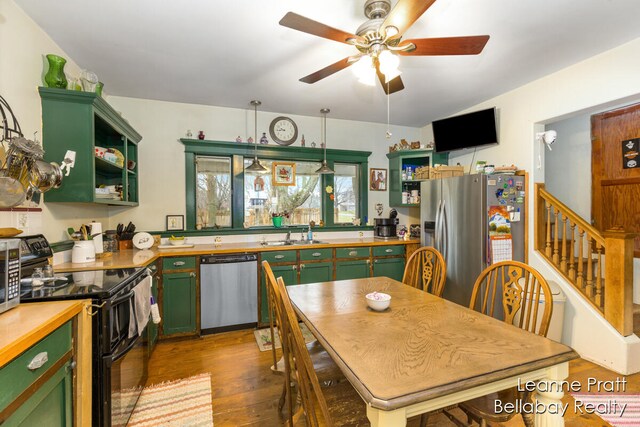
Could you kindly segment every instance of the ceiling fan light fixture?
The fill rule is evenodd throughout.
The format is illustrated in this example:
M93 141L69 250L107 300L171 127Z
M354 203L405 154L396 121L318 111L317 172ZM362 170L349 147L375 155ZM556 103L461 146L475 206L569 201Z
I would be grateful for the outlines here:
M387 26L385 29L385 38L390 38L395 36L400 33L399 32L398 28L394 26Z
M380 71L384 74L392 74L393 72L397 72L398 67L400 62L398 56L394 54L388 50L384 50L378 55L378 59L380 66Z

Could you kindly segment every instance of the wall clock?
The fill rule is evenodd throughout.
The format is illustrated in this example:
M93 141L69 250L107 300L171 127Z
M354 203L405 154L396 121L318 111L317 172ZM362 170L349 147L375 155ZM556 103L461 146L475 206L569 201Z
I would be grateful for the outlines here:
M272 120L269 128L270 136L277 144L286 146L291 144L296 141L298 134L297 124L289 117L280 116Z

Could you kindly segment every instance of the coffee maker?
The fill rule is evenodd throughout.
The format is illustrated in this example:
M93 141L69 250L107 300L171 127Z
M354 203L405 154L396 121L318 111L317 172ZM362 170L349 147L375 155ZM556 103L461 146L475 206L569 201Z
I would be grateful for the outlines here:
M378 239L387 240L398 239L397 234L397 226L399 222L397 216L397 212L395 209L391 209L389 214L389 218L374 218L374 238Z

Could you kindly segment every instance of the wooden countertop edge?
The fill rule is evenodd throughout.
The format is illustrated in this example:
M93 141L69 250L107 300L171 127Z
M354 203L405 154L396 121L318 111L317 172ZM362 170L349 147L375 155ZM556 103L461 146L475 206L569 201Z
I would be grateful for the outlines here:
M117 252L115 256L124 257L130 255L130 259L111 263L109 257L95 262L83 264L63 263L54 266L54 270L59 273L126 268L136 268L145 266L163 257L190 256L217 254L246 253L314 249L373 246L384 246L420 244L420 240L416 239L404 240L374 240L367 237L367 240L359 239L352 241L333 241L327 239L327 243L308 245L263 246L256 242L250 243L204 244L197 244L192 248L159 249L155 246L147 250L138 250L132 249ZM144 251L154 252L140 261L133 261L134 256Z
M44 319L40 327L34 327L2 348L0 348L0 368L1 368L48 335L81 312L87 302L86 300L75 300L68 306L62 309L51 317ZM32 303L21 305L11 310L18 310L22 307L28 306L32 308L37 305L52 304L48 302L42 303ZM4 317L0 315L0 322Z

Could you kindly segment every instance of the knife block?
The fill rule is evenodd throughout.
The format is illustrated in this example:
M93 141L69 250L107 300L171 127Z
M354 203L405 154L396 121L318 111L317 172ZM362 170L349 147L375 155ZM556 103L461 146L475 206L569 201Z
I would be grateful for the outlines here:
M118 249L121 250L128 249L132 249L133 247L132 240L118 240Z

